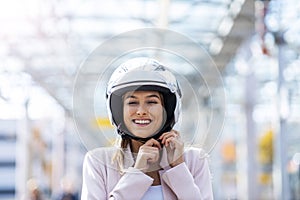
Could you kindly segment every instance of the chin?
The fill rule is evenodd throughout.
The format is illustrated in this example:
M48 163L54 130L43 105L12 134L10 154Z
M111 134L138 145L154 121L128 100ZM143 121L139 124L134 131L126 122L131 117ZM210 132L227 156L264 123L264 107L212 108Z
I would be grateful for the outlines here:
M144 131L142 132L137 132L133 133L136 137L145 138L147 138L152 136L155 134L145 133Z

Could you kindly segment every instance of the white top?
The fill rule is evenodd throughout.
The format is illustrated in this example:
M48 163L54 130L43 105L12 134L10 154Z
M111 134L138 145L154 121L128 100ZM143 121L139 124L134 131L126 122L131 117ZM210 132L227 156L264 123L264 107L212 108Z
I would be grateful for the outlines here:
M163 200L164 198L163 199L162 186L160 185L156 185L158 186L150 186L150 187L146 192L143 197L142 200L154 200L152 199L159 200Z

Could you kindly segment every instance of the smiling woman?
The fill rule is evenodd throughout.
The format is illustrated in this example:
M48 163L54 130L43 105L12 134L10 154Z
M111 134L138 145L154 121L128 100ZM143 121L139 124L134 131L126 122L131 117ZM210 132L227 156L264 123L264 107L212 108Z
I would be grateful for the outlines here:
M85 157L83 168L82 200L109 199L153 199L154 196L156 200L168 199L213 199L212 188L209 169L206 157L202 153L201 149L192 148L186 149L178 131L173 129L181 111L181 93L179 85L175 77L170 70L157 61L149 58L134 58L122 64L112 75L107 88L107 106L111 121L121 138L118 148L99 148L88 152Z

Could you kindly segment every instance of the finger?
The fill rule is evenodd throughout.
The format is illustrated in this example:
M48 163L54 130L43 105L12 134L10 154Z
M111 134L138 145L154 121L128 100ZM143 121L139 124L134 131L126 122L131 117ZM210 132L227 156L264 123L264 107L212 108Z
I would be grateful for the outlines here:
M162 136L162 144L165 144L167 139L170 138L175 138L178 136L173 132L168 132Z
M143 171L148 169L149 165L149 163L151 163L153 159L153 155L150 153L144 152L140 152L138 156L134 167Z
M164 145L169 146L170 144L172 145L172 149L175 148L177 148L183 146L183 142L177 137L170 137L166 139L166 144Z
M171 131L175 133L179 138L180 134L177 130L176 130L172 129Z
M147 159L147 162L153 163L158 161L159 157L159 155L158 151L150 151L148 152L143 152L142 154L142 158L143 156L146 161Z
M154 163L158 161L159 159L158 160L158 155L154 154L149 155L149 158L146 160L150 163Z
M166 143L165 142L165 139L172 133L170 132L166 132L162 134L159 138L160 139L162 144Z
M159 148L158 147L150 146L142 146L141 148L140 146L140 151L143 152L157 152L158 153L159 152Z
M142 146L140 149L139 154L141 151L141 154L145 154L149 153L159 155L159 149L157 147L147 146Z
M179 132L173 129L171 131L163 133L159 138L159 139L163 139L161 138L169 134L174 134L178 136L180 135Z
M170 149L173 149L175 144L174 145L176 138L174 137L170 137L165 140L165 145L167 148L170 144L173 146L169 146L172 148Z
M167 135L171 133L169 132L165 132L157 139L161 140Z
M143 146L156 147L159 149L161 149L161 144L156 140L152 138L153 139L148 140Z
M155 160L156 156L156 154L155 153L147 152L143 152L142 156L148 161L153 160Z
M141 160L140 159L147 161L150 159L150 160L154 160L157 159L155 158L159 156L159 152L157 148L151 149L143 148L145 149L142 149L139 151L137 160Z

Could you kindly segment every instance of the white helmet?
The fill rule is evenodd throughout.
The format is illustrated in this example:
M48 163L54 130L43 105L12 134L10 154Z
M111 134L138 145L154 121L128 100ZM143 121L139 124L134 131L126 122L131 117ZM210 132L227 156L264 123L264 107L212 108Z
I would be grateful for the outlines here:
M181 111L181 92L177 81L174 75L164 66L156 60L149 58L140 57L138 58L134 58L127 61L120 65L114 72L109 80L106 92L108 114L111 122L117 129L119 134L123 137L128 137L142 141L145 141L151 138L155 138L156 139L163 133L171 130L178 119ZM123 120L123 110L122 95L129 91L158 91L163 95L164 107L166 111L167 117L166 121L161 130L153 136L146 138L138 138L128 131L124 125Z

